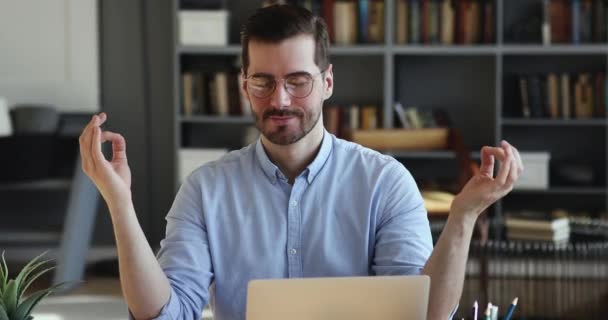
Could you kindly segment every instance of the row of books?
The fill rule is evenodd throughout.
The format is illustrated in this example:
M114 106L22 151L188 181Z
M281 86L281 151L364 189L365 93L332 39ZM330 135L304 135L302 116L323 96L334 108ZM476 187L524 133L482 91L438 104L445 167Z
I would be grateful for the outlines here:
M350 130L369 130L381 128L381 113L378 106L373 104L363 105L354 104L349 106L333 105L324 106L323 113L325 128L331 133L339 137L345 137L347 132Z
M200 115L233 116L246 115L250 115L251 111L249 102L243 94L241 89L242 85L242 80L240 73L224 71L220 72L187 71L182 74L182 104L181 114L185 116Z
M559 43L604 43L608 42L608 1L604 0L543 0L543 16L542 35L544 44Z
M579 119L602 118L606 116L608 103L608 81L606 81L606 74L602 72L596 73L583 73L577 74L559 73L523 75L518 76L521 107L521 116L525 118Z
M570 236L570 229L569 220L563 211L556 211L548 215L542 212L526 211L518 212L506 212L505 225L507 233L507 239L513 241L521 240L542 241L557 243L568 243Z
M569 211L562 209L556 209L549 212L524 210L507 212L505 216L505 225L507 233L507 239L514 241L521 240L551 242L555 244L566 244L570 242L603 241L608 241L608 221L605 217L606 213L596 213L593 216L587 213Z
M467 44L490 43L494 42L495 36L495 1L491 0L396 0L396 44L441 44L446 45L455 44Z
M472 305L475 300L482 302L491 301L506 305L515 297L520 297L515 317L520 318L549 319L601 319L605 317L605 307L604 298L608 291L608 242L585 243L565 245L556 245L552 243L491 241L483 244L475 240L471 245L466 271L467 277L460 303L461 307L456 317L469 317L470 309L462 307Z
M384 40L384 18L385 4L383 0L290 0L289 3L302 6L308 9L315 15L322 17L327 25L330 38L333 43L348 45L358 43L382 43Z

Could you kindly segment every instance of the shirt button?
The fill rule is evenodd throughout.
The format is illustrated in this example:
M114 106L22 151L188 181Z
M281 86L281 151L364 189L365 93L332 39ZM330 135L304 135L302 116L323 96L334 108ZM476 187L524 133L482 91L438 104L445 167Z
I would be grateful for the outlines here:
M292 207L296 207L298 204L299 203L295 200L294 199L291 203Z
M297 252L297 250L292 248L293 249L289 249L291 250L289 251L291 255L295 255Z

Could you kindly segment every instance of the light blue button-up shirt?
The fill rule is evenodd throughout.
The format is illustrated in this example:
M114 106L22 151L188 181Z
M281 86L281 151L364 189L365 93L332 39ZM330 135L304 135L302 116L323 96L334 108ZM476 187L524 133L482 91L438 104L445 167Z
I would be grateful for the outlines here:
M311 164L290 184L277 166L270 161L260 140L245 148L229 153L220 160L206 164L194 171L182 185L167 216L166 237L161 242L158 260L171 284L171 297L156 319L200 319L202 309L210 302L216 320L245 319L247 285L251 279L419 274L432 252L432 240L427 216L421 195L410 173L395 159L350 142L345 141L325 132L320 150Z

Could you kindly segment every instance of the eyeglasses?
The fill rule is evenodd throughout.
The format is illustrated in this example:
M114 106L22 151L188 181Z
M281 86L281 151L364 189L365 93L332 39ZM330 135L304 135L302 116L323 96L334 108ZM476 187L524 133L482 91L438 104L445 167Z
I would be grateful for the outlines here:
M306 72L299 72L291 74L282 79L284 89L293 97L298 98L306 98L312 91L316 76L324 73L324 71L320 71L322 72L312 75ZM258 98L267 98L275 91L277 82L274 77L266 75L253 75L246 78L248 92Z

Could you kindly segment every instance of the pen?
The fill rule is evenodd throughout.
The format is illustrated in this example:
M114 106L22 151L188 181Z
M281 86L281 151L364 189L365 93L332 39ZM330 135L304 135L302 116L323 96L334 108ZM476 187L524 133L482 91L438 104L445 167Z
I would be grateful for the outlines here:
M473 305L473 319L476 320L477 320L478 314L478 303L476 300Z
M510 320L511 317L513 313L518 301L518 297L515 297L507 312L507 313L504 318L504 320Z

